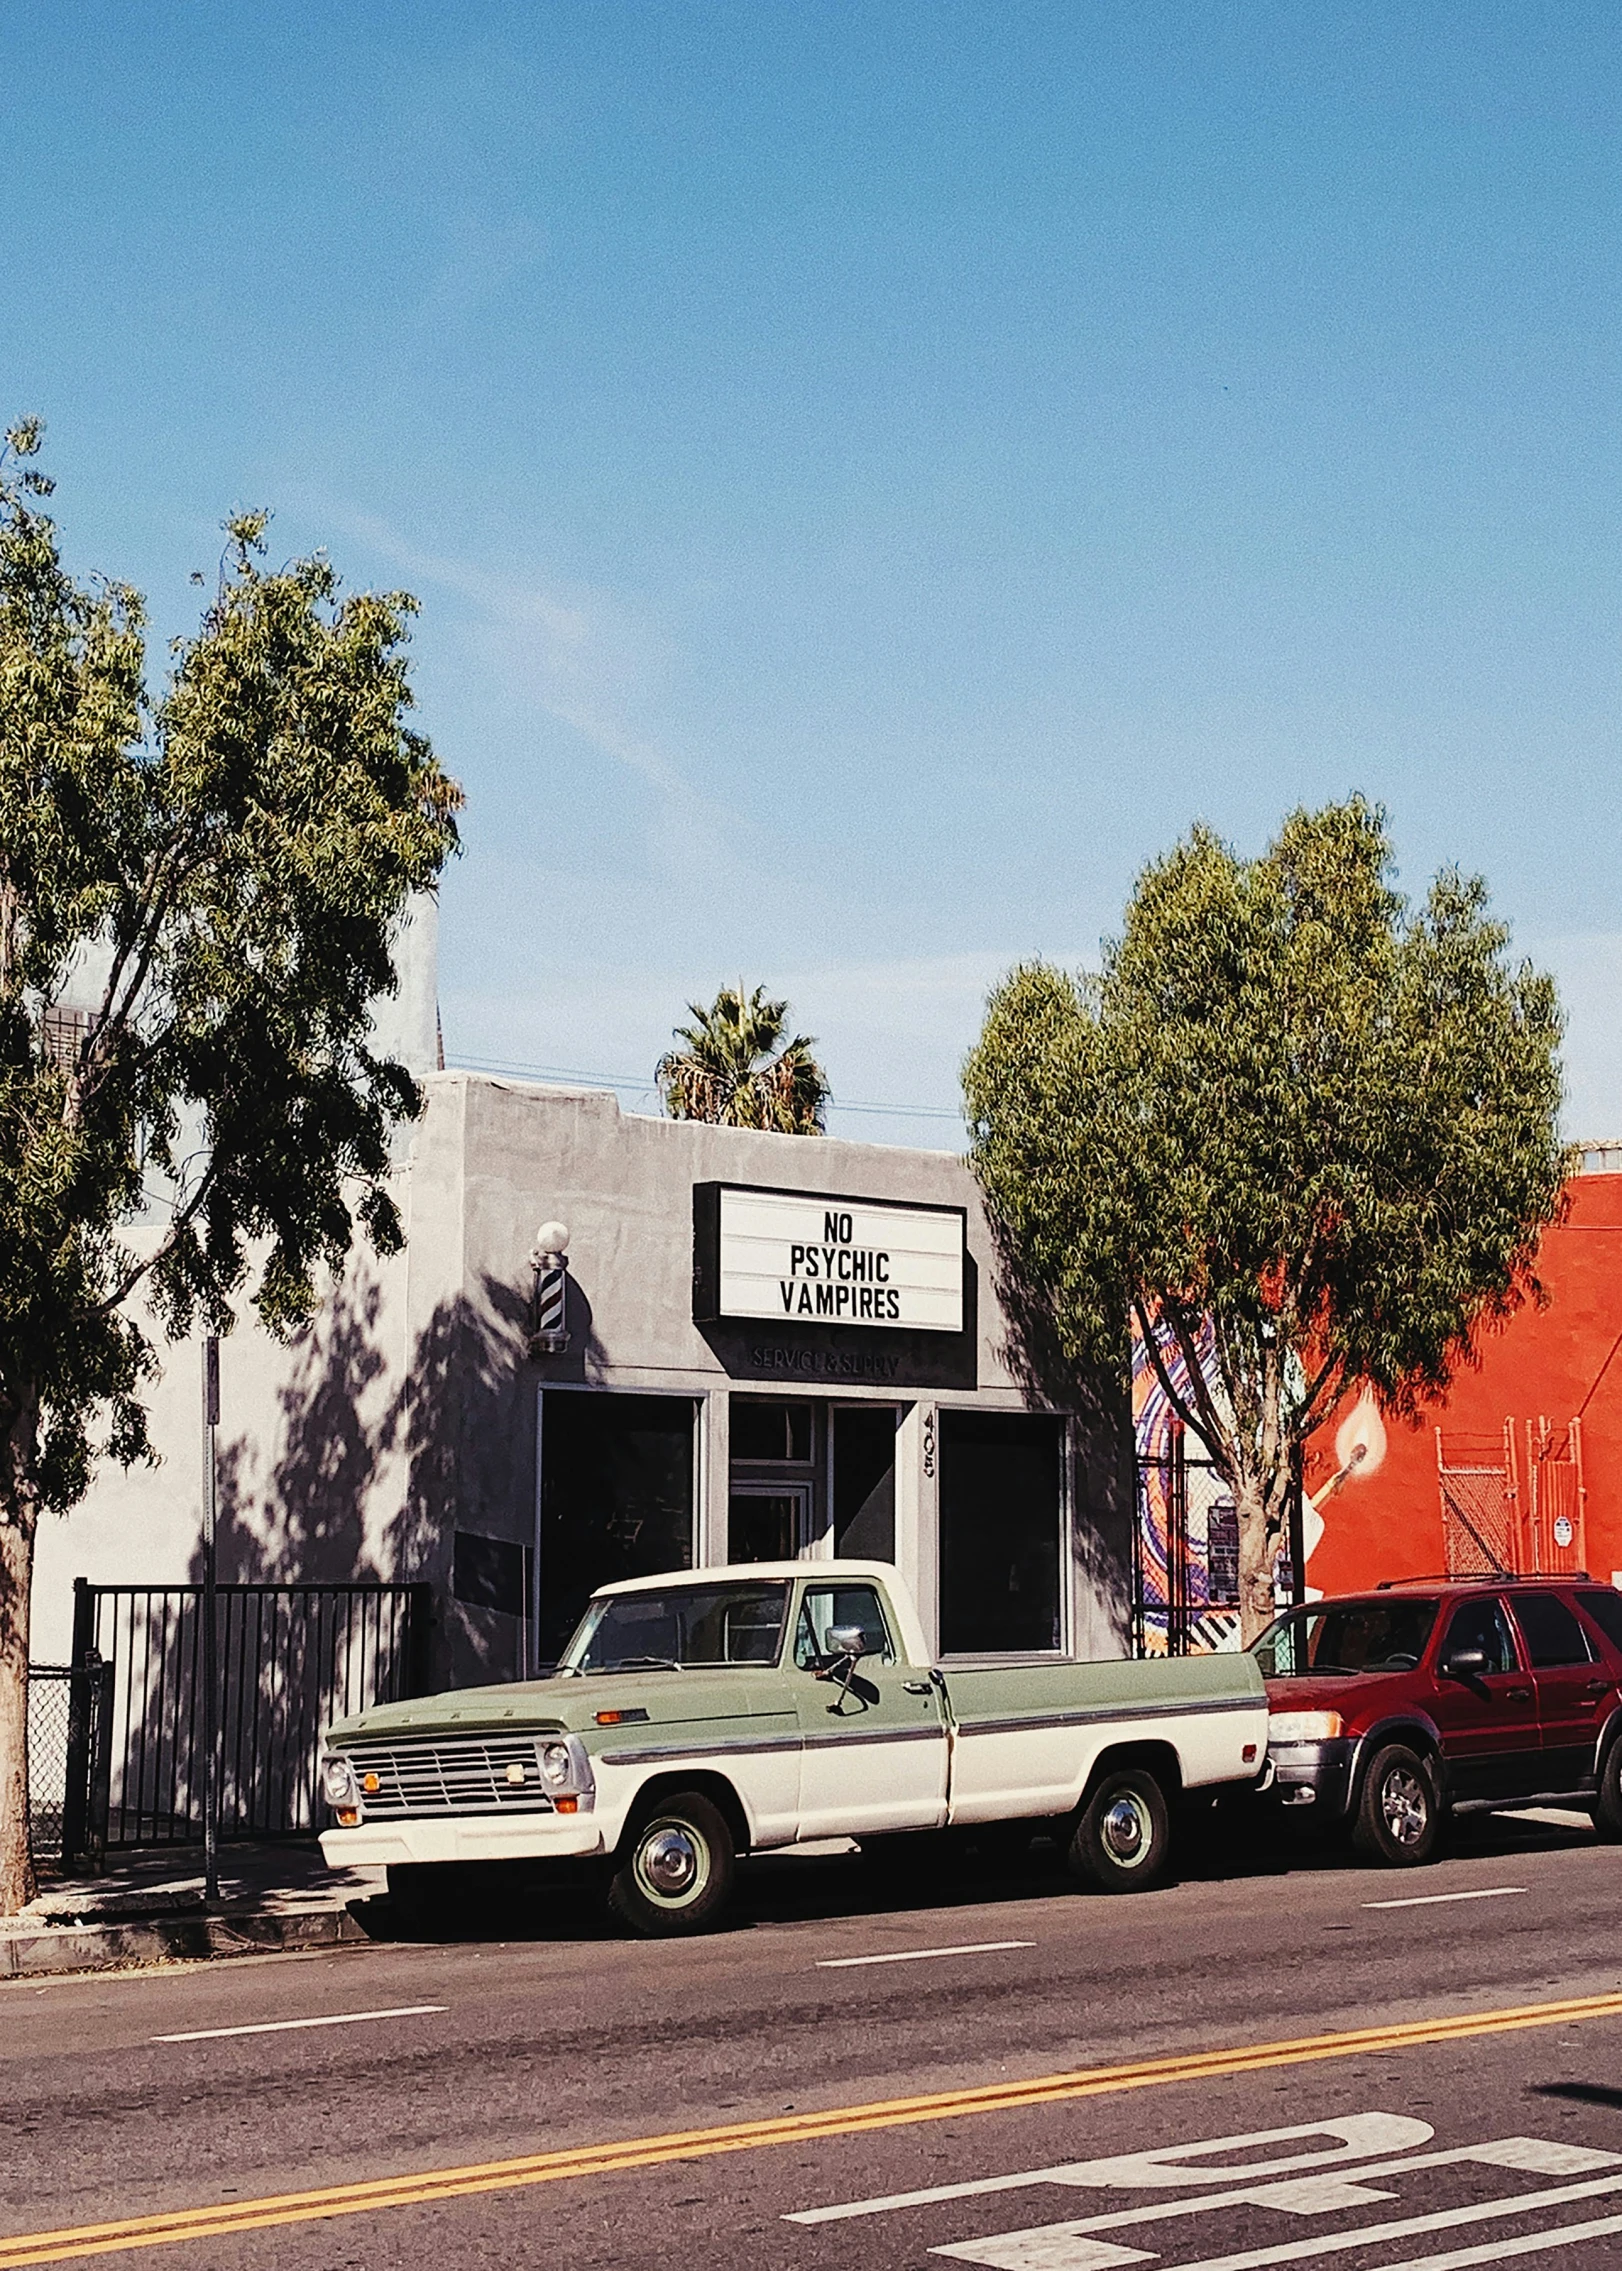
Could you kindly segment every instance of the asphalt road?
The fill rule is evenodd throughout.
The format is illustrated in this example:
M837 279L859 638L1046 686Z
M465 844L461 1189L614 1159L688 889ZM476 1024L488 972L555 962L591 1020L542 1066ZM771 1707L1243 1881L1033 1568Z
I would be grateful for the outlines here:
M859 1860L757 1863L733 1930L692 1944L625 1942L571 1903L487 1921L488 1935L0 1988L0 2236L0 2267L89 2256L191 2267L364 2267L761 2265L792 2271L986 2264L1013 2271L1324 2262L1363 2271L1505 2262L1622 2264L1622 1855L1585 1832L1499 1821L1423 1872L1373 1873L1323 1856L1189 1857L1178 1883L1130 1900L1071 1893L1049 1857L1014 1872L987 1867L884 1892Z

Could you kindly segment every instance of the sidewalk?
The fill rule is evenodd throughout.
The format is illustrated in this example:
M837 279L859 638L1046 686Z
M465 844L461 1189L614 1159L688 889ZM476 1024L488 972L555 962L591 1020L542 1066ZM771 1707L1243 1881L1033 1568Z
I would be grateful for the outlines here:
M369 1937L352 1908L385 1894L382 1869L329 1870L314 1839L226 1846L220 1856L220 1904L212 1913L203 1906L203 1854L197 1849L138 1850L110 1857L106 1874L94 1877L46 1878L38 1898L17 1917L0 1923L0 1979L339 1944Z

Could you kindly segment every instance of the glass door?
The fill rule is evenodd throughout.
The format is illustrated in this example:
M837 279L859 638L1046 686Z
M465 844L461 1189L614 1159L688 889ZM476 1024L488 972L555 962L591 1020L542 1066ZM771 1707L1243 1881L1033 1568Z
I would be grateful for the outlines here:
M827 1524L827 1407L820 1401L807 1398L771 1400L735 1395L730 1400L729 1531L727 1558L732 1563L798 1558L814 1552Z
M728 1559L732 1564L795 1559L802 1551L811 1530L812 1492L810 1483L734 1480L730 1486Z

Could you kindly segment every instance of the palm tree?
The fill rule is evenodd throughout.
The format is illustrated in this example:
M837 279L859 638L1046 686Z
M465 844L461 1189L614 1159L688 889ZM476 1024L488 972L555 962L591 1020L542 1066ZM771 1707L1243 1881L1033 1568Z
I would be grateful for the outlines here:
M656 1068L656 1077L669 1117L801 1135L824 1134L823 1115L830 1093L825 1073L810 1053L814 1037L782 1038L788 1012L788 1002L767 1000L761 986L746 994L741 983L721 988L710 1008L689 1002L693 1025L673 1031L678 1046L665 1054Z

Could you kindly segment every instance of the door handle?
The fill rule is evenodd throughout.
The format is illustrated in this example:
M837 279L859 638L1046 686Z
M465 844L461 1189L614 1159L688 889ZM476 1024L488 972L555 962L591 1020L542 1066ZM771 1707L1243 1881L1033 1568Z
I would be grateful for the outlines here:
M1583 1691L1586 1698L1597 1699L1608 1693L1609 1682L1595 1681L1587 1684Z
M1507 1701L1528 1702L1532 1700L1532 1691L1530 1687L1516 1687L1507 1688L1504 1692Z
M931 1693L931 1683L927 1680L907 1680L902 1683L904 1691L909 1695L920 1696L925 1696Z

